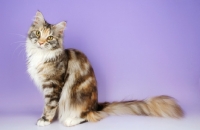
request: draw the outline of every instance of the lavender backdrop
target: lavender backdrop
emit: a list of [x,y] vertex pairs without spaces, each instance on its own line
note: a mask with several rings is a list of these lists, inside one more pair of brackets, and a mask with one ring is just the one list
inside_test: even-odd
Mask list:
[[58,0],[54,1],[44,0],[38,0],[30,1],[20,0],[16,1],[12,0],[1,0],[0,3],[0,82],[0,114],[19,113],[28,113],[41,112],[43,105],[42,96],[30,79],[26,71],[26,59],[24,46],[25,37],[28,29],[37,10],[40,10],[44,15],[47,21],[51,23],[57,23],[63,20],[68,21],[68,26],[65,32],[65,47],[78,49],[84,52],[88,57],[95,71],[98,82],[99,96],[99,101],[110,101],[126,99],[143,99],[152,96],[166,94],[175,97],[185,109],[190,109],[199,108],[200,90],[199,81],[200,83],[200,0],[150,0],[98,0]]

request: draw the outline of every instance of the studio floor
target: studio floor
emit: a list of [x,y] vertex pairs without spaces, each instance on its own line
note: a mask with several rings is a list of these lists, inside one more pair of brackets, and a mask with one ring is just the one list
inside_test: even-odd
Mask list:
[[40,113],[39,112],[15,113],[1,113],[0,116],[0,129],[3,130],[67,130],[65,129],[74,130],[126,130],[200,130],[200,111],[199,106],[192,106],[191,109],[185,110],[185,117],[181,119],[161,118],[156,117],[134,116],[114,116],[108,117],[98,122],[94,123],[86,123],[71,127],[66,127],[64,126],[56,120],[50,125],[49,126],[41,127],[36,126],[36,121],[40,115]]

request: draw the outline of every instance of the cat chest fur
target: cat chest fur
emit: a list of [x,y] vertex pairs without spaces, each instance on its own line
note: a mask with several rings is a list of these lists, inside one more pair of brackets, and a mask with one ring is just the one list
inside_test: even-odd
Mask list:
[[31,55],[28,60],[28,72],[35,83],[40,90],[42,90],[42,86],[45,84],[48,84],[46,85],[53,83],[60,86],[63,85],[64,85],[64,81],[66,69],[65,70],[66,63],[59,57],[63,57],[62,56],[58,57],[59,56],[55,57],[51,62],[49,58],[46,57],[49,57],[45,55],[43,51],[41,55],[41,52],[38,51],[38,52]]

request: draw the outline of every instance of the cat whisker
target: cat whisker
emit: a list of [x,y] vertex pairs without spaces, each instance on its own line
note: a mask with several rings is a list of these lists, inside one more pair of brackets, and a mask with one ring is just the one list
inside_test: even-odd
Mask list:
[[10,45],[11,45],[18,43],[22,43],[26,44],[26,41],[18,41],[10,43]]
[[10,34],[20,36],[22,38],[26,39],[28,37],[25,35],[12,33],[8,33]]
[[13,52],[13,55],[15,53],[17,49],[21,48],[21,47],[25,49],[25,43],[20,43],[15,49]]
[[19,57],[21,53],[25,51],[25,48],[23,48],[19,53],[18,55]]

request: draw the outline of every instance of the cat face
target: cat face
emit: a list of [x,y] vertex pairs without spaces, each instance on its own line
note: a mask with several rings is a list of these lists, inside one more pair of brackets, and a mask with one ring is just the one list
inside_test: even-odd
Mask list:
[[66,22],[61,22],[55,25],[50,24],[46,22],[41,12],[37,11],[34,21],[28,33],[28,37],[33,45],[40,49],[47,50],[54,50],[62,47],[62,44],[63,32],[66,26]]

